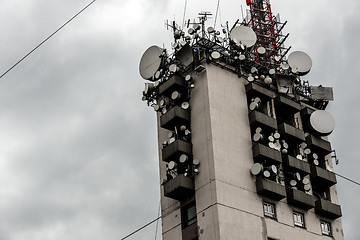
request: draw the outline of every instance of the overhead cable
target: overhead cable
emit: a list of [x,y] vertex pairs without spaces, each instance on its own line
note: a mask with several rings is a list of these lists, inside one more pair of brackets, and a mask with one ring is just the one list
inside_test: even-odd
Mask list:
[[0,78],[1,78],[4,76],[14,68],[26,58],[36,50],[48,40],[58,32],[69,23],[79,15],[96,1],[97,0],[94,0],[87,5],[81,10],[66,22],[60,27],[56,30],[40,43],[35,47],[28,53],[12,66],[1,75]]
[[162,217],[160,216],[150,222],[139,228],[126,236],[121,239],[122,240],[123,240],[129,237],[143,229],[150,225]]

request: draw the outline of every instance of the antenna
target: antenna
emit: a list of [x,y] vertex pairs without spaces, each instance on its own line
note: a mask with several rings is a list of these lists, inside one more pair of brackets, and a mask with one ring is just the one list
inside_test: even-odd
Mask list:
[[183,17],[183,22],[182,20],[183,23],[182,28],[184,28],[185,24],[185,19],[187,4],[187,0],[185,0],[184,10]]
[[218,0],[217,7],[216,11],[214,25],[214,29],[216,27],[216,23],[219,10],[219,8],[220,0]]

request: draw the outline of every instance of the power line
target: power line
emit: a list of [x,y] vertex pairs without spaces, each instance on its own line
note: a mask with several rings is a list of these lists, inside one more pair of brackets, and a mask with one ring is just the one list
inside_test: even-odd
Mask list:
[[31,54],[36,50],[48,40],[58,32],[69,23],[84,11],[97,0],[94,0],[87,5],[81,10],[66,22],[60,27],[51,34],[34,48],[22,58],[7,70],[0,76],[1,79],[4,76],[20,63]]
[[[156,223],[155,238],[155,240],[157,239],[157,236],[158,226],[159,220],[158,222],[159,218]],[[160,217],[161,205],[161,199],[159,203],[158,213],[158,217]]]
[[150,222],[139,228],[133,232],[122,238],[121,240],[123,240],[129,237],[143,229],[150,225],[162,217],[160,216]]
[[216,12],[214,24],[214,29],[216,27],[216,23],[219,10],[220,0],[218,0]]
[[342,178],[351,182],[355,184],[360,185],[360,183],[355,181],[351,179],[341,175],[337,173],[334,174]]

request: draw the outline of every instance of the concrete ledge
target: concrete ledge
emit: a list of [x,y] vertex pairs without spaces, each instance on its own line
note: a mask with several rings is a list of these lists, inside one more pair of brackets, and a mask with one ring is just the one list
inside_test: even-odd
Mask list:
[[336,178],[335,173],[331,172],[327,170],[317,166],[313,166],[311,169],[311,181],[313,186],[319,189],[328,188],[336,184],[337,182]]
[[281,153],[278,151],[270,148],[260,143],[258,143],[252,147],[253,153],[253,157],[255,162],[263,163],[265,159],[268,162],[270,162],[276,165],[281,163],[282,161]]
[[281,135],[282,138],[284,138],[290,142],[294,142],[298,144],[299,144],[305,141],[305,138],[304,131],[294,127],[288,124],[284,123],[283,123],[278,126],[278,130]]
[[264,101],[267,101],[271,99],[275,98],[276,95],[275,92],[265,88],[260,85],[253,83],[249,82],[245,87],[246,92],[248,97],[252,98],[259,97]]
[[329,201],[321,199],[320,199],[315,202],[315,213],[328,218],[332,219],[336,219],[342,216],[342,214],[340,205],[335,204]]
[[285,186],[282,185],[270,180],[265,179],[261,177],[257,177],[256,182],[256,189],[258,194],[277,200],[281,200],[281,199],[285,198],[286,195]]
[[326,155],[331,153],[331,147],[330,142],[327,141],[319,137],[309,134],[306,138],[306,142],[310,149],[314,152],[323,156],[327,156]]
[[277,112],[286,113],[287,115],[292,114],[294,114],[300,111],[301,109],[301,107],[299,103],[286,97],[279,95],[274,99],[276,113]]
[[286,191],[287,195],[287,202],[292,205],[303,209],[308,210],[314,207],[315,207],[315,200],[314,196],[308,194],[299,190],[293,189],[289,189]]
[[191,143],[186,142],[179,139],[162,149],[162,160],[166,162],[175,161],[177,161],[181,154],[186,153],[184,154],[191,155],[192,153],[192,147]]
[[174,106],[172,109],[165,114],[161,116],[160,117],[160,126],[163,128],[170,130],[174,130],[175,126],[179,126],[184,125],[189,126],[190,122],[190,114],[189,110],[184,109],[179,106]]
[[283,164],[285,168],[292,170],[298,171],[304,174],[305,175],[310,173],[311,172],[309,163],[298,159],[288,155],[284,155],[286,156],[283,156]]
[[183,91],[187,89],[187,83],[184,78],[178,75],[173,75],[171,78],[164,82],[159,86],[159,95],[163,95],[169,97],[170,97],[173,91]]
[[269,116],[260,112],[253,110],[255,111],[252,111],[248,114],[250,125],[253,128],[260,127],[266,132],[270,132],[268,133],[274,132],[277,128],[277,123],[276,119]]
[[187,198],[193,194],[194,194],[195,190],[194,189],[194,182],[192,178],[183,176],[184,175],[179,175],[175,177],[175,178],[168,181],[163,185],[164,187],[164,194],[165,196],[179,201],[183,199]]

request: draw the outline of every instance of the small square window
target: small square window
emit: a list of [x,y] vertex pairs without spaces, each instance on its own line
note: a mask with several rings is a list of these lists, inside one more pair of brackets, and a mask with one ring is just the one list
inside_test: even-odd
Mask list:
[[321,221],[321,231],[323,235],[331,236],[331,226],[329,222]]
[[305,227],[304,216],[302,213],[297,212],[293,212],[294,224],[295,226],[304,227]]
[[264,211],[264,215],[268,217],[275,218],[275,206],[272,204],[265,202],[263,203]]

